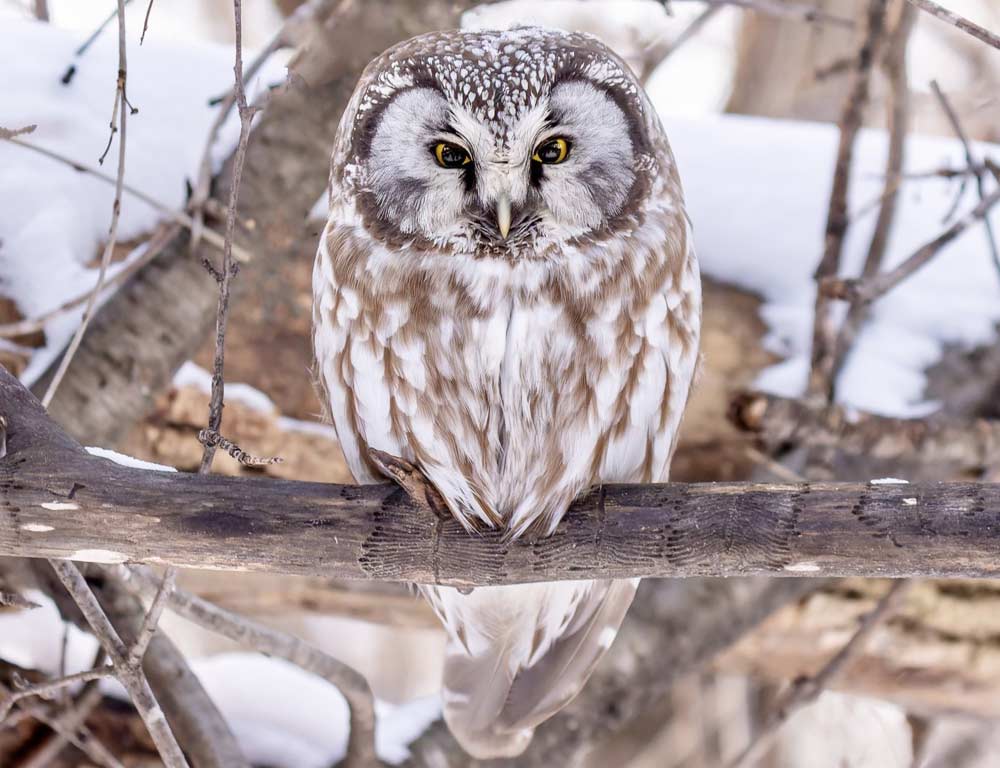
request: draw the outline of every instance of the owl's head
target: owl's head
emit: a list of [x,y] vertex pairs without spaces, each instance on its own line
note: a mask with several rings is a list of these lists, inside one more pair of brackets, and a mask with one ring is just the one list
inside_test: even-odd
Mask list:
[[621,233],[634,225],[657,169],[652,143],[661,139],[659,125],[636,78],[616,55],[592,36],[531,28],[506,31],[446,32],[421,36],[390,49],[369,65],[342,123],[333,177],[350,194],[366,229],[379,240],[467,252],[520,255],[545,253],[545,245]]

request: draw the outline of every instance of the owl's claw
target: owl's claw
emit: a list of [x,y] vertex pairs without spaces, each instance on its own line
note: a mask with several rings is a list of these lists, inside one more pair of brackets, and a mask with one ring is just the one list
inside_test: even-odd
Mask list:
[[401,487],[417,505],[431,512],[441,519],[448,520],[453,516],[442,496],[420,469],[410,462],[402,458],[374,448],[368,448],[368,456],[381,473]]

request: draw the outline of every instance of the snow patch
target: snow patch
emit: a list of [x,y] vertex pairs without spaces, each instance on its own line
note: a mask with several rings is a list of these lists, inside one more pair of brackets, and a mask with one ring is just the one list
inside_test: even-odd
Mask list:
[[[177,472],[176,468],[135,458],[109,449],[98,447],[89,446],[84,449],[91,455],[106,459],[123,466],[146,470],[168,472]],[[72,508],[77,508],[75,504]]]
[[29,523],[20,526],[20,529],[27,532],[40,533],[49,532],[54,530],[53,526],[35,523]]
[[818,572],[822,569],[816,563],[810,562],[801,562],[784,566],[784,570],[789,572],[804,573],[813,573]]
[[52,511],[70,511],[80,509],[78,504],[71,502],[47,502],[40,505],[41,508]]
[[87,562],[103,564],[122,564],[128,561],[127,556],[121,553],[109,550],[99,549],[86,549],[76,551],[67,558],[73,561]]

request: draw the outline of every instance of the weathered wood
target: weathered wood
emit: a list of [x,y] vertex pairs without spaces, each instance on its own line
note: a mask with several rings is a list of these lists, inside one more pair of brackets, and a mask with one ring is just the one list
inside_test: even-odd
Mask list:
[[593,577],[728,575],[1000,576],[1000,484],[970,483],[891,485],[859,483],[767,484],[676,484],[604,486],[575,503],[551,538],[509,541],[494,530],[470,537],[456,521],[421,511],[398,488],[389,485],[355,486],[153,472],[121,466],[87,454],[51,421],[31,395],[7,371],[0,369],[0,412],[8,419],[7,454],[0,462],[0,555],[106,562],[127,561],[230,570],[258,570],[334,577],[473,586]]

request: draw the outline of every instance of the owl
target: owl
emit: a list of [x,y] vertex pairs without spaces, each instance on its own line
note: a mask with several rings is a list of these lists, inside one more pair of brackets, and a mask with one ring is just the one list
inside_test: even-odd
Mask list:
[[[701,301],[699,275],[675,162],[657,115],[635,77],[616,55],[592,36],[535,28],[431,33],[397,44],[366,68],[340,123],[331,163],[329,215],[314,264],[314,344],[318,385],[354,476],[361,483],[384,482],[372,449],[400,458],[418,468],[465,529],[500,528],[510,537],[551,534],[572,501],[597,483],[665,481],[698,355]],[[575,697],[614,638],[639,580],[581,580],[460,590],[438,586],[421,587],[449,634],[442,683],[444,717],[465,751],[478,758],[512,756],[524,751],[536,726]]]

